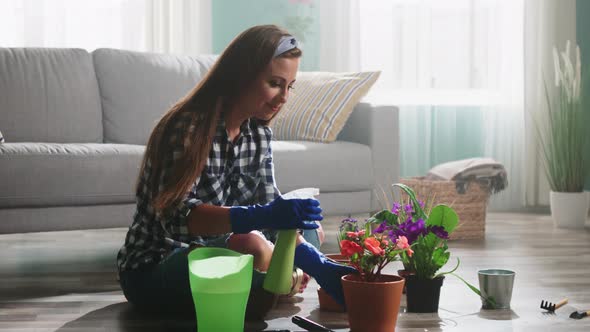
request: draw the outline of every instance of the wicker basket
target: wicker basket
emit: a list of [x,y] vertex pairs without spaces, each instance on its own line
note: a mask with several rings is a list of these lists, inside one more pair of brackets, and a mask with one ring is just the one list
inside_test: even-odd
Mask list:
[[465,194],[459,194],[456,189],[456,183],[453,181],[439,181],[425,180],[424,178],[416,177],[403,179],[400,182],[410,187],[415,191],[417,195],[423,199],[433,197],[434,204],[445,204],[450,206],[457,212],[459,219],[459,225],[451,235],[450,239],[454,240],[461,239],[482,239],[485,235],[485,225],[486,211],[489,195],[487,191],[481,188],[479,184],[473,182],[469,184]]

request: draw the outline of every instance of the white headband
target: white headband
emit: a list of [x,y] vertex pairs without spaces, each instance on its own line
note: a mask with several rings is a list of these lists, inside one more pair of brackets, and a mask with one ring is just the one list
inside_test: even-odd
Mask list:
[[298,43],[296,39],[292,36],[282,36],[278,44],[277,48],[274,53],[273,58],[278,56],[288,51],[297,47]]

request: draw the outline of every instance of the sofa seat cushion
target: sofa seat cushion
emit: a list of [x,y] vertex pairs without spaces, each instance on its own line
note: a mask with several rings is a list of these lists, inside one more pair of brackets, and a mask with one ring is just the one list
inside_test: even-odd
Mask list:
[[0,208],[53,206],[88,205],[126,203],[134,203],[134,188],[139,168],[144,151],[144,145],[101,144],[10,143],[0,144],[0,204]]
[[283,193],[299,188],[310,187],[320,188],[320,194],[324,192],[347,192],[372,190],[374,182],[372,159],[370,148],[366,145],[342,141],[336,141],[332,143],[323,143],[304,141],[273,141],[271,146],[273,150],[275,166],[275,176],[278,187]]
[[[110,144],[3,143],[0,147],[0,196],[0,208],[113,204],[134,203],[134,189],[144,149],[142,145]],[[282,193],[299,188],[308,187],[320,187],[320,193],[339,192],[356,192],[373,190],[373,168],[371,162],[371,152],[368,146],[356,143],[337,141],[329,144],[304,141],[272,141],[274,155],[276,182]]]

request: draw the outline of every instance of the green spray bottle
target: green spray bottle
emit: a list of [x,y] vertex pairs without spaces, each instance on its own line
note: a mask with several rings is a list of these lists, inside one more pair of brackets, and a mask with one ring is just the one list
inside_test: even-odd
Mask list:
[[[268,291],[275,294],[286,294],[290,293],[292,285],[292,278],[294,262],[294,255],[298,231],[295,229],[283,230],[278,231],[277,238],[267,273],[263,284],[263,288]],[[283,199],[307,199],[319,195],[319,188],[301,188],[282,195]]]

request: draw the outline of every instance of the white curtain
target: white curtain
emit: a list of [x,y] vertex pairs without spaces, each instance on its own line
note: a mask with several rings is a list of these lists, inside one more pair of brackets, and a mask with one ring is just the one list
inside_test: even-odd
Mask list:
[[550,84],[554,81],[552,50],[554,46],[561,50],[565,48],[567,40],[576,42],[576,0],[526,0],[525,5],[526,10],[525,23],[525,84],[526,132],[527,151],[525,168],[527,169],[526,178],[526,202],[528,206],[549,205],[549,187],[539,155],[534,126],[531,119],[531,114],[538,112],[545,112],[547,106],[545,99],[543,84],[543,78]]
[[[366,99],[400,106],[400,131],[402,135],[401,168],[404,175],[420,175],[439,162],[461,158],[461,152],[471,146],[479,146],[479,153],[502,162],[508,171],[510,184],[507,190],[493,197],[492,208],[512,209],[524,206],[524,63],[523,58],[524,0],[376,0],[372,1],[328,1],[320,6],[322,36],[320,56],[320,70],[380,70],[383,74]],[[343,13],[331,21],[331,13]],[[449,145],[441,147],[441,140],[448,140]],[[471,129],[479,125],[477,133]],[[471,110],[475,115],[465,114]]]
[[355,71],[360,70],[361,66],[360,59],[360,26],[361,20],[359,8],[360,8],[359,0],[319,0],[320,31],[319,68],[324,71],[342,72],[343,71]]
[[487,65],[482,85],[493,97],[481,106],[484,116],[484,156],[489,156],[503,163],[507,170],[509,184],[506,190],[492,197],[490,204],[491,210],[514,210],[522,208],[524,204],[525,167],[524,158],[526,149],[524,137],[525,122],[524,105],[524,20],[525,14],[523,1],[493,1],[487,9],[486,17],[489,21],[487,33],[489,37],[487,45],[482,45],[481,51],[485,52]]
[[211,53],[211,27],[210,16],[211,4],[210,0],[191,1],[187,0],[167,1],[161,0],[22,0],[0,0],[0,47],[71,47],[82,48],[90,51],[102,47],[118,48],[141,51],[166,52],[182,54],[196,54]]
[[173,1],[167,0],[149,0],[147,8],[147,48],[154,51],[166,53],[185,54],[208,54],[212,52],[211,23],[211,0],[177,0]]

